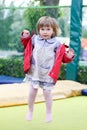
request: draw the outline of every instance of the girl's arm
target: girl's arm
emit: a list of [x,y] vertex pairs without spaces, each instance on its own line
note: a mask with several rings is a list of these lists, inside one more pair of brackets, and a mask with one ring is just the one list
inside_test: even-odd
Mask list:
[[23,30],[21,34],[21,42],[24,47],[25,48],[29,40],[30,38],[31,40],[30,32],[27,30]]

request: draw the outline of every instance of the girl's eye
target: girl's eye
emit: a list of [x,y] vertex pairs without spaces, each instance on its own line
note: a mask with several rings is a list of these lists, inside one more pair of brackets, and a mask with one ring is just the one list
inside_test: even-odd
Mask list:
[[49,28],[46,30],[51,30]]
[[42,27],[41,30],[44,30]]

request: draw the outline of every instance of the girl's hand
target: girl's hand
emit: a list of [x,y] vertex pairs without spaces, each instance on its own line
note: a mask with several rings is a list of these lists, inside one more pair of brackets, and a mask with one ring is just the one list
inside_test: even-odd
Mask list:
[[73,58],[74,56],[74,50],[70,48],[69,47],[68,51],[65,52],[68,58]]
[[24,30],[22,33],[22,36],[25,37],[29,37],[30,36],[30,32],[28,30]]

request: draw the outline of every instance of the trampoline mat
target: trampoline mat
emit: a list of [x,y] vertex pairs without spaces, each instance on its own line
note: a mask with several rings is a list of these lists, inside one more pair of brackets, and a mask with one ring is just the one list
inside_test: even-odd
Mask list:
[[[15,83],[11,84],[1,84],[0,87],[0,107],[12,106],[19,105],[27,104],[28,100],[29,88],[29,83]],[[71,97],[78,96],[82,95],[81,94],[82,89],[87,89],[87,85],[84,85],[74,81],[66,80],[59,80],[54,87],[53,91],[52,89],[52,94],[53,100],[61,99]],[[43,92],[41,88],[38,91],[37,97],[36,98],[35,103],[42,102],[44,102]]]

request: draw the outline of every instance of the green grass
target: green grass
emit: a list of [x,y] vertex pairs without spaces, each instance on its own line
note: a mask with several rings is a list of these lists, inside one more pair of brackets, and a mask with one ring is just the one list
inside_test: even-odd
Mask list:
[[22,106],[8,107],[4,108],[0,108],[0,130],[87,130],[87,96],[78,96],[80,97],[76,97],[59,100],[53,101],[53,121],[50,123],[45,123],[45,103],[41,103],[35,104],[35,108],[34,113],[33,120],[29,122],[28,121],[27,122],[25,118],[28,108],[28,106],[26,105]]

